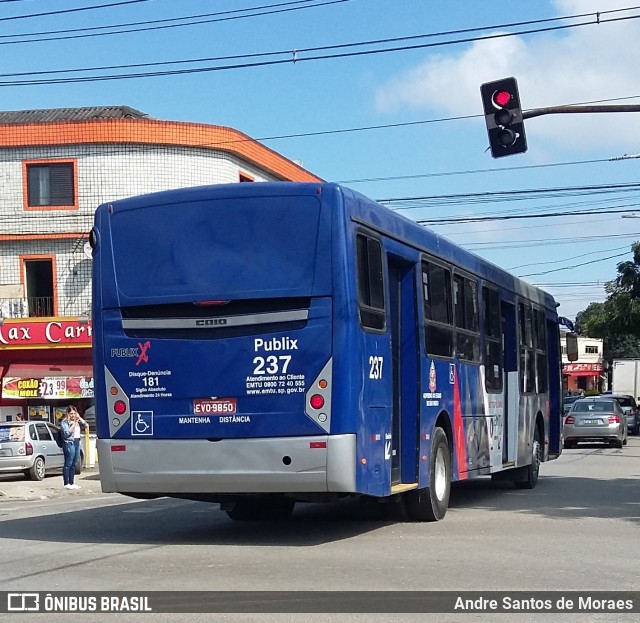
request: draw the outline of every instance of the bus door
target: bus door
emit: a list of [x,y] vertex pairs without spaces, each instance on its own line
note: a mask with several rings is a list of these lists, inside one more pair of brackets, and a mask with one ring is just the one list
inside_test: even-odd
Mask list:
[[504,371],[503,378],[504,387],[503,389],[504,401],[502,458],[503,464],[515,461],[517,446],[516,439],[519,404],[518,391],[518,352],[516,334],[517,329],[515,305],[501,301],[501,318],[503,349],[503,367]]
[[548,358],[547,373],[548,373],[550,409],[549,414],[549,455],[559,454],[561,450],[560,445],[561,441],[562,423],[563,419],[562,414],[562,406],[560,402],[560,397],[562,394],[562,389],[560,375],[557,371],[562,366],[559,351],[559,327],[558,323],[552,320],[547,320],[547,347]]
[[391,479],[392,486],[401,483],[417,483],[418,439],[418,419],[419,415],[418,394],[420,384],[418,374],[417,311],[415,265],[390,254],[388,258],[389,292],[389,325],[391,336],[392,364],[392,437],[390,441]]

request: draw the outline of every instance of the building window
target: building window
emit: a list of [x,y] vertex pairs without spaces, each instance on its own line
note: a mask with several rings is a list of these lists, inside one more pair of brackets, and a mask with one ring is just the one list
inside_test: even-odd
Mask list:
[[76,161],[33,161],[24,163],[25,209],[29,210],[42,209],[77,209],[77,186]]
[[51,256],[22,257],[22,270],[27,300],[28,317],[48,317],[56,315],[55,284],[55,258]]
[[239,182],[254,182],[255,178],[250,175],[246,173],[240,172],[239,175]]
[[586,347],[585,345],[585,353],[588,354],[598,354],[599,350],[598,346],[591,346],[587,345]]

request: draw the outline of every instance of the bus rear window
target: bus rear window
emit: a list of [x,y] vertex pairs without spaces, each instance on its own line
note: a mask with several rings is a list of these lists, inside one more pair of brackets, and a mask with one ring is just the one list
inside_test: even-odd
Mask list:
[[316,198],[272,198],[196,201],[181,204],[159,205],[115,212],[111,219],[114,270],[119,293],[130,299],[158,300],[173,295],[203,300],[210,298],[276,296],[284,292],[291,296],[309,296],[313,283],[319,224],[320,205]]

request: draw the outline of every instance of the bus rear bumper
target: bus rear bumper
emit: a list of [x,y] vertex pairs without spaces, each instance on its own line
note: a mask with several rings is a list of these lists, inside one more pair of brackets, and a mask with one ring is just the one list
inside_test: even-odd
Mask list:
[[146,494],[169,495],[194,494],[284,493],[352,493],[356,491],[356,435],[335,435],[326,436],[246,439],[194,440],[128,439],[124,440],[100,439],[97,444],[102,492],[118,492],[126,494]]

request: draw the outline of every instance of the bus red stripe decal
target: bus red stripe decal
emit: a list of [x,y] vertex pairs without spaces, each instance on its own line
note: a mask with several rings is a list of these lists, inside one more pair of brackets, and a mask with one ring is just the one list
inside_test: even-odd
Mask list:
[[453,442],[456,451],[455,456],[457,470],[459,479],[467,479],[467,474],[466,464],[467,462],[467,454],[465,440],[465,433],[462,415],[460,393],[458,381],[457,368],[454,372],[454,413],[453,432],[454,438]]

